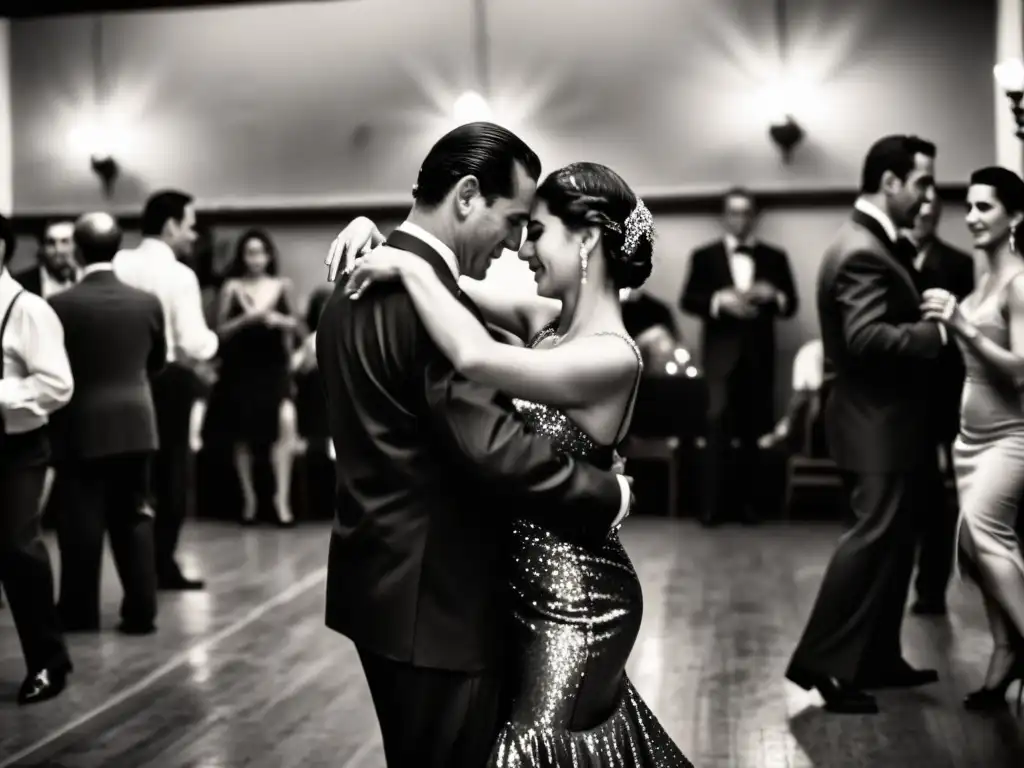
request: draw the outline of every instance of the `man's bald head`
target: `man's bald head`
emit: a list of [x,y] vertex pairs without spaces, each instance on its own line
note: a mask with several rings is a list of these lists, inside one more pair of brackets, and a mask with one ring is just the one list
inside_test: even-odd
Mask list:
[[123,234],[115,219],[105,212],[95,212],[82,215],[75,224],[74,239],[80,261],[86,265],[112,261],[116,253],[120,250]]

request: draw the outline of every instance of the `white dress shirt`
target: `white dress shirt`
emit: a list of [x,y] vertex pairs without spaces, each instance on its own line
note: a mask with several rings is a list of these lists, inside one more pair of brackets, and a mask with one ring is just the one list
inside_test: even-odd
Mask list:
[[[397,229],[421,240],[438,252],[448,266],[457,281],[459,278],[460,272],[457,259],[453,250],[442,242],[436,237],[419,226],[406,220]],[[613,528],[619,526],[628,514],[632,492],[628,481],[622,475],[618,475],[617,479],[620,485],[621,497],[620,509],[612,524]]]
[[792,371],[792,388],[794,392],[804,391],[815,392],[821,390],[824,374],[824,359],[823,344],[821,339],[814,339],[807,342],[800,347],[794,359]]
[[0,267],[0,323],[10,307],[11,313],[0,346],[2,350],[3,377],[0,381],[0,408],[7,434],[22,434],[46,426],[51,414],[68,403],[73,395],[74,383],[64,344],[64,330],[58,317],[46,300],[24,290],[11,309],[11,303],[22,288],[5,268]]
[[453,250],[439,239],[418,225],[408,221],[404,221],[397,227],[397,231],[402,231],[421,240],[439,253],[457,281],[460,276],[460,271],[457,259]]
[[76,269],[73,277],[67,281],[61,281],[56,278],[44,266],[39,266],[40,280],[40,293],[43,298],[48,300],[52,297],[66,290],[75,285],[81,274],[80,270]]
[[120,250],[113,260],[114,271],[122,282],[155,295],[162,305],[167,338],[167,362],[189,359],[199,361],[209,360],[218,352],[219,338],[207,325],[198,280],[193,270],[179,261],[170,247],[159,239],[146,237],[137,248]]
[[[751,238],[741,241],[729,233],[723,238],[727,254],[729,269],[735,289],[742,293],[749,291],[755,282],[756,267],[752,254],[757,242]],[[709,314],[716,319],[719,315],[719,308],[721,297],[721,290],[712,295]],[[780,311],[785,311],[786,298],[780,290],[775,297]],[[752,253],[742,253],[737,251],[741,247],[748,249]]]
[[[877,221],[882,227],[884,231],[892,243],[896,243],[898,239],[898,231],[890,217],[875,205],[859,197],[854,204],[855,209]],[[940,323],[937,324],[943,346],[947,344],[948,340],[946,328]],[[918,265],[915,259],[915,268],[920,269]]]

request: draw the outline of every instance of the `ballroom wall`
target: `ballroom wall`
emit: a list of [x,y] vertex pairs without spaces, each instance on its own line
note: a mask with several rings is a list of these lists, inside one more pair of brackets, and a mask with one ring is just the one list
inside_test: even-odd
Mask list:
[[[434,139],[451,125],[450,104],[457,93],[474,85],[472,0],[348,0],[104,15],[98,32],[92,15],[11,21],[14,211],[27,215],[105,207],[134,213],[147,192],[169,184],[191,190],[205,210],[247,209],[325,207],[325,214],[291,222],[278,215],[270,229],[282,248],[285,270],[305,293],[322,279],[322,252],[353,206],[371,205],[398,221],[421,158]],[[771,3],[760,0],[557,0],[490,0],[487,4],[490,73],[495,116],[536,146],[548,170],[575,159],[609,163],[651,200],[670,200],[658,206],[658,260],[650,291],[675,305],[692,248],[718,233],[704,197],[736,182],[769,192],[854,190],[863,153],[872,140],[888,132],[917,132],[939,143],[939,182],[962,183],[972,168],[994,161],[994,97],[991,81],[995,35],[995,0],[966,2],[789,0],[791,89],[781,88]],[[786,381],[793,350],[816,330],[812,291],[818,257],[847,209],[832,196],[828,205],[782,197],[766,211],[761,235],[789,250],[805,302],[798,319],[781,327],[780,381]],[[786,100],[809,135],[786,165],[767,138],[767,122]],[[98,136],[108,141],[125,170],[111,201],[103,199],[86,159]],[[91,103],[97,42],[108,94],[108,120],[99,122]],[[950,240],[966,245],[959,205],[949,205],[942,231]],[[491,271],[526,288],[529,276],[510,258]],[[698,325],[680,315],[680,326],[695,347]],[[240,226],[217,226],[217,238],[230,238]]]

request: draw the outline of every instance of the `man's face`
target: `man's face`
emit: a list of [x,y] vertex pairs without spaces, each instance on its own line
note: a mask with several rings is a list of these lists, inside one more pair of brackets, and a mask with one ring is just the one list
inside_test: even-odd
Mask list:
[[911,233],[915,241],[923,243],[933,239],[939,220],[940,214],[940,203],[933,185],[921,206],[915,219],[914,225]]
[[918,213],[930,194],[934,194],[934,158],[921,154],[916,154],[914,158],[914,166],[903,182],[893,176],[886,188],[890,215],[896,227],[907,229],[913,227]]
[[461,269],[466,276],[478,279],[483,278],[493,260],[499,257],[505,249],[517,251],[522,243],[524,227],[529,218],[531,206],[537,185],[520,164],[516,162],[513,172],[513,194],[512,198],[498,197],[488,204],[484,196],[478,194],[469,202],[470,208],[462,223],[458,252]]
[[186,261],[191,258],[197,237],[196,226],[196,216],[194,206],[190,204],[185,206],[183,217],[181,221],[169,220],[166,225],[164,239],[174,252],[178,258]]
[[744,195],[731,195],[724,201],[723,212],[723,225],[726,232],[741,240],[747,239],[753,230],[756,216],[752,200]]
[[75,268],[74,224],[70,222],[60,222],[51,225],[45,230],[39,255],[40,260],[46,270],[60,279],[71,279]]

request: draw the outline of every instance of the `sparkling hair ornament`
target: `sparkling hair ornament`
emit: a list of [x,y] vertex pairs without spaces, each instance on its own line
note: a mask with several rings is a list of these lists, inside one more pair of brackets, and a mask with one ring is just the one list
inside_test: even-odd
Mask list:
[[[625,225],[624,241],[622,250],[625,255],[630,257],[634,255],[641,240],[645,238],[653,243],[654,229],[653,216],[641,198],[637,197],[637,202],[633,210],[626,220]],[[617,224],[611,223],[610,228],[622,234],[622,230]]]

